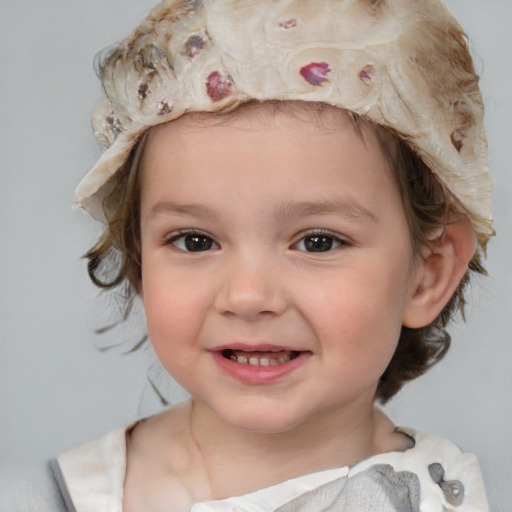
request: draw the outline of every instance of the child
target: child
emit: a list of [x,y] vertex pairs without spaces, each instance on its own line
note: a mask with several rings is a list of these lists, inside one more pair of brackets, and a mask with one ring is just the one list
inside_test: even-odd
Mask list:
[[92,118],[96,136],[108,149],[77,190],[77,203],[106,225],[105,232],[88,254],[91,279],[103,289],[126,285],[143,300],[150,339],[162,364],[190,393],[193,400],[60,456],[52,467],[68,510],[86,511],[347,510],[353,511],[488,510],[478,462],[444,439],[396,427],[373,404],[389,400],[405,382],[419,376],[446,353],[450,338],[444,330],[454,312],[464,304],[464,288],[471,272],[484,272],[479,260],[492,233],[490,206],[491,181],[487,172],[481,96],[461,29],[438,0],[349,0],[236,2],[227,0],[164,0],[100,65],[106,98]]

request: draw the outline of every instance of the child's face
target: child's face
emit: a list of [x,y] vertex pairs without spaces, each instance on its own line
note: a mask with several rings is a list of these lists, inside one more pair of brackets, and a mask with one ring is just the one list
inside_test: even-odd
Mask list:
[[325,414],[366,413],[372,404],[377,384],[396,348],[404,314],[414,293],[416,272],[411,242],[398,188],[374,135],[369,134],[365,143],[344,111],[328,108],[320,113],[275,111],[269,106],[246,109],[222,124],[192,115],[152,130],[144,155],[141,206],[142,255],[142,293],[151,341],[163,365],[194,397],[215,412],[226,423],[237,428],[263,432],[282,432]]

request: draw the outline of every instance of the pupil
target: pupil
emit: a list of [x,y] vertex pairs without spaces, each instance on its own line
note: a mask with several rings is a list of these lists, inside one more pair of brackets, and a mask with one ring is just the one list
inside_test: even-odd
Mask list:
[[185,237],[185,245],[188,251],[204,251],[210,249],[212,245],[212,240],[208,237],[200,235],[189,235]]
[[321,252],[328,251],[332,248],[333,242],[332,237],[322,236],[310,236],[305,239],[305,245],[308,251],[313,252]]

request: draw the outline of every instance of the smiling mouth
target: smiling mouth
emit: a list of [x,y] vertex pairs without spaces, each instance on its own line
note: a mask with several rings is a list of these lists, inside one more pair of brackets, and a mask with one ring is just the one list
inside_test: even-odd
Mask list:
[[284,350],[274,352],[266,351],[251,351],[249,352],[240,350],[226,349],[222,351],[223,357],[237,363],[246,365],[257,366],[275,366],[286,363],[294,359],[300,355],[300,351]]

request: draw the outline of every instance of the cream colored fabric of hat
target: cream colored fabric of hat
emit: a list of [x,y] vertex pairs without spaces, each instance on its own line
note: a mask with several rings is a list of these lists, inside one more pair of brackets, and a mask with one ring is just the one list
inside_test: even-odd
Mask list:
[[295,100],[324,102],[352,111],[392,130],[404,138],[467,211],[482,245],[492,234],[491,194],[493,185],[486,166],[487,145],[483,122],[483,106],[478,83],[460,26],[439,0],[164,0],[154,8],[138,28],[113,51],[102,66],[101,75],[106,97],[94,113],[92,123],[96,138],[107,150],[76,189],[76,202],[96,218],[104,219],[101,204],[109,179],[124,163],[137,140],[149,127],[171,121],[190,111],[216,112],[229,110],[249,100]]

